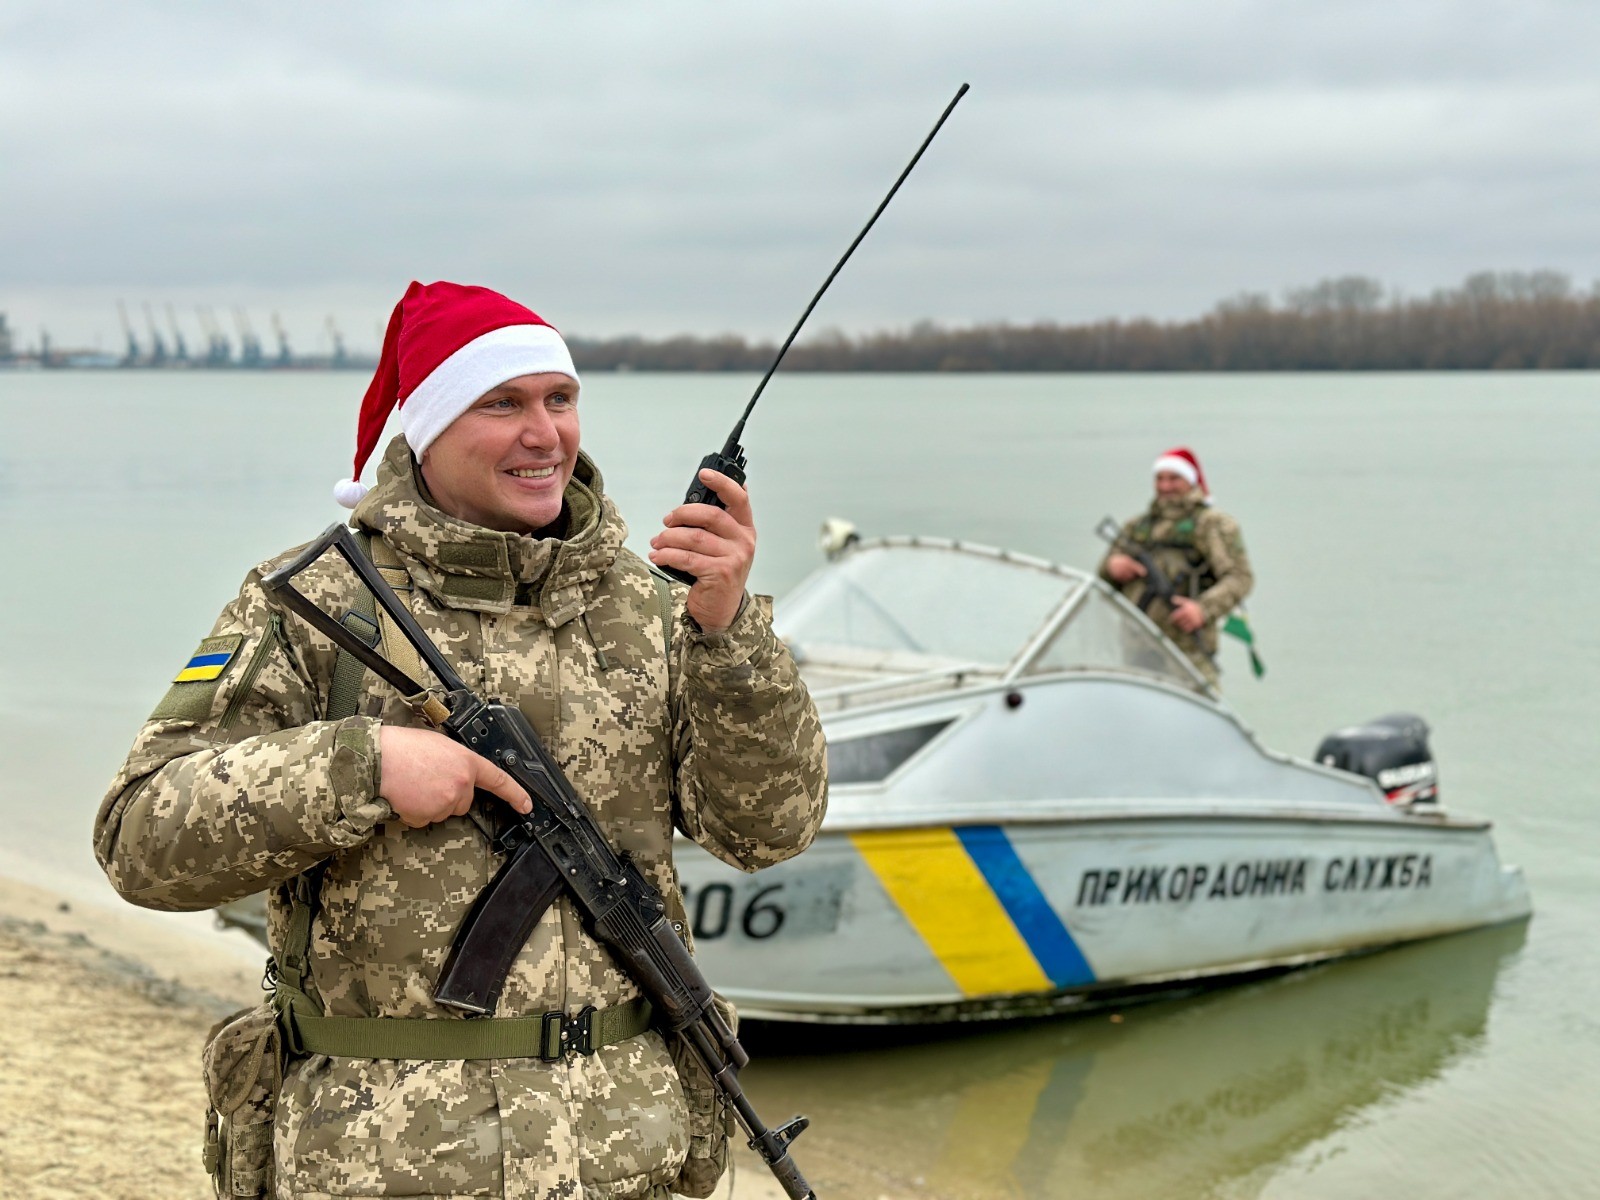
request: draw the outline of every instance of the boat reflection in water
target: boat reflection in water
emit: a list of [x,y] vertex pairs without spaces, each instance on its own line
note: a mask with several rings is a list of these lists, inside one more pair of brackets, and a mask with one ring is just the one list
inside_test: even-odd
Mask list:
[[[1069,1020],[960,1029],[950,1038],[864,1030],[768,1025],[747,1028],[757,1054],[745,1082],[762,1109],[826,1113],[807,1134],[807,1167],[821,1193],[834,1197],[1025,1198],[1035,1200],[1256,1194],[1292,1157],[1350,1124],[1374,1105],[1396,1102],[1482,1051],[1497,973],[1521,948],[1526,925],[1519,922],[1406,946],[1244,986]],[[802,1057],[793,1054],[794,1043],[819,1037],[826,1048]]]

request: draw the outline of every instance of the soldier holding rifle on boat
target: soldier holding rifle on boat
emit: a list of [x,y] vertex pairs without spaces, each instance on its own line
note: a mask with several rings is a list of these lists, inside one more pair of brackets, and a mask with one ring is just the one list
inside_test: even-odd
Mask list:
[[[732,1090],[708,1083],[705,1059],[738,1061],[731,1017],[694,976],[670,846],[676,828],[731,865],[752,871],[798,854],[818,831],[827,793],[824,742],[816,712],[762,600],[745,593],[756,537],[746,489],[714,470],[697,476],[723,503],[676,507],[651,542],[653,563],[689,573],[695,586],[672,583],[622,546],[626,530],[593,462],[579,450],[578,377],[561,336],[534,313],[487,289],[414,283],[396,308],[360,416],[354,478],[338,487],[362,549],[351,559],[291,551],[254,569],[142,729],[96,820],[96,852],[114,887],[131,902],[158,909],[203,909],[268,888],[275,1002],[221,1025],[207,1049],[208,1163],[225,1195],[613,1197],[707,1195],[724,1165]],[[504,912],[479,911],[519,854],[579,845],[560,870],[527,876],[529,928],[452,945]],[[405,431],[390,443],[370,493],[356,482],[393,409]],[[693,1008],[700,1061],[671,1036],[688,1018],[663,1013],[662,995]],[[477,731],[514,739],[491,760],[469,748]],[[654,940],[618,950],[617,912]],[[555,781],[564,823],[554,836],[541,785]],[[618,964],[669,967],[658,991]],[[765,1133],[779,1179],[789,1128]],[[505,955],[498,967],[475,958],[480,942]],[[393,679],[417,680],[417,694],[402,696]],[[606,895],[628,901],[597,918]],[[338,637],[307,620],[318,609]],[[336,527],[323,542],[353,545]]]
[[1155,495],[1148,510],[1116,529],[1114,523],[1102,522],[1101,532],[1112,544],[1098,572],[1139,607],[1183,651],[1214,689],[1219,686],[1218,625],[1243,601],[1253,587],[1253,575],[1237,520],[1214,508],[1197,455],[1184,446],[1160,454],[1153,464]]

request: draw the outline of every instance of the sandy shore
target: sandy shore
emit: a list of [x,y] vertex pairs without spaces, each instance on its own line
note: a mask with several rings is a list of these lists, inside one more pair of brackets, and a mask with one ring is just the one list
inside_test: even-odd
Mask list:
[[[213,1195],[199,1153],[205,1104],[199,1066],[200,1046],[217,1018],[260,999],[259,972],[244,954],[215,954],[184,929],[171,929],[139,913],[71,903],[51,893],[0,878],[0,1196],[13,1200],[202,1200]],[[740,1148],[733,1191],[718,1190],[728,1200],[775,1200],[782,1194],[752,1154]]]
[[[259,987],[243,964],[221,964],[194,951],[187,939],[143,918],[70,905],[45,892],[0,879],[0,1119],[0,1190],[9,1197],[127,1200],[203,1199],[213,1194],[198,1155],[205,1105],[198,1064],[203,1038],[217,1017],[253,1001]],[[159,973],[148,963],[171,964]]]

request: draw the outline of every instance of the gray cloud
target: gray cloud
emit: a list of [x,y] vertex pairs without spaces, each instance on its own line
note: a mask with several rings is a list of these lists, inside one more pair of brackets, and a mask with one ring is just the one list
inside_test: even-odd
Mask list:
[[818,327],[875,328],[914,321],[1191,313],[1240,288],[1273,291],[1335,273],[1360,272],[1418,291],[1485,267],[1557,267],[1587,283],[1600,269],[1586,214],[1600,181],[1600,85],[1591,66],[1600,10],[1552,0],[1414,0],[1410,3],[1132,0],[1120,5],[600,3],[585,4],[3,4],[0,19],[0,306],[24,332],[47,323],[60,341],[116,340],[115,300],[250,305],[259,326],[276,309],[308,349],[330,310],[365,344],[409,278],[463,278],[503,287],[572,332],[783,332],[962,79],[975,89],[816,317]]

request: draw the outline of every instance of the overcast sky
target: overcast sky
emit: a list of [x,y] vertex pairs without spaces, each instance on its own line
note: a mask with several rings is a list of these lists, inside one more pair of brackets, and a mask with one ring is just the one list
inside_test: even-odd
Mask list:
[[1600,276],[1600,6],[1581,0],[1138,0],[868,4],[590,1],[586,3],[88,3],[0,1],[0,308],[26,343],[45,325],[59,344],[121,344],[115,303],[170,305],[196,341],[195,305],[245,306],[259,329],[279,310],[299,351],[317,350],[329,313],[356,347],[375,348],[380,324],[411,278],[480,282],[511,293],[570,334],[724,332],[780,338],[963,80],[973,89],[813,318],[814,330],[902,327],[925,317],[947,322],[1193,315],[1241,289],[1276,294],[1327,276],[1361,272],[1413,293],[1456,282],[1471,270],[1557,268],[1586,287]]

